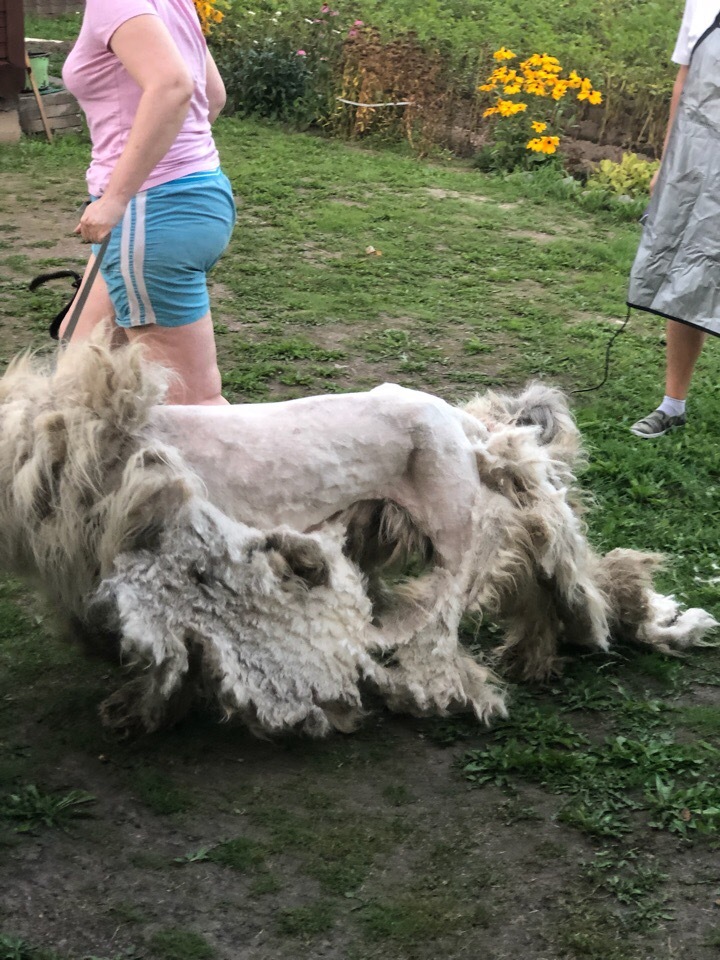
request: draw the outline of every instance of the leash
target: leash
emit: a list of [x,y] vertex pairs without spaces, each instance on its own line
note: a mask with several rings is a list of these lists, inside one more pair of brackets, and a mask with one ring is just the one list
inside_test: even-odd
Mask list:
[[574,395],[597,390],[604,386],[608,379],[609,375],[611,349],[619,335],[624,332],[630,319],[631,310],[628,306],[626,317],[622,324],[613,334],[610,338],[607,344],[606,350],[604,374],[603,379],[596,385],[568,391],[569,395]]
[[78,296],[71,303],[72,312],[63,337],[61,343],[66,344],[70,341],[82,311],[99,271],[110,241],[111,233],[108,234],[100,245],[93,264],[84,286]]

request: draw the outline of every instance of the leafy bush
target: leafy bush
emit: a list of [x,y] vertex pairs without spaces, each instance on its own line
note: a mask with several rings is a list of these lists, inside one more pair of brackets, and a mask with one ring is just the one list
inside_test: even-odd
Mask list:
[[647,195],[649,191],[649,185],[653,175],[659,167],[659,161],[649,161],[639,157],[633,153],[625,153],[620,162],[614,162],[608,159],[600,161],[597,172],[589,178],[587,186],[591,189],[595,188],[608,191],[617,196],[625,196],[633,198]]
[[336,27],[338,14],[326,5],[313,9],[314,17],[284,17],[282,11],[260,3],[257,10],[240,9],[236,4],[219,25],[214,27],[210,38],[217,63],[226,85],[230,112],[295,122],[302,126],[323,121],[335,107],[335,94],[340,91],[340,64],[343,42],[350,30]]
[[300,55],[285,44],[269,38],[261,45],[245,48],[239,47],[226,49],[219,62],[227,89],[230,110],[245,116],[253,115],[280,120],[293,119],[306,93],[310,76],[305,56]]

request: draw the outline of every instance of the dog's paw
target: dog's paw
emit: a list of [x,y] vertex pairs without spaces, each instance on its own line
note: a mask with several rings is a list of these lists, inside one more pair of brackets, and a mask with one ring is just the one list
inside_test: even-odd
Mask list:
[[147,732],[146,726],[143,721],[139,707],[142,694],[143,683],[140,679],[131,681],[123,686],[100,704],[99,713],[102,724],[106,729],[111,730],[116,737],[122,740],[133,739]]

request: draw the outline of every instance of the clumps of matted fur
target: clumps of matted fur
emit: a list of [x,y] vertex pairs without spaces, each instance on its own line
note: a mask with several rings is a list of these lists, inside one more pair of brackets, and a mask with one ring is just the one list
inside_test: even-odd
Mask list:
[[152,550],[138,550],[116,557],[113,576],[103,581],[91,604],[90,613],[111,624],[119,636],[124,659],[139,675],[102,705],[103,720],[114,729],[152,731],[174,719],[194,699],[203,699],[217,708],[225,718],[238,717],[256,732],[271,733],[293,730],[320,737],[333,729],[353,730],[363,713],[359,682],[373,676],[379,668],[371,656],[370,605],[357,572],[340,553],[340,537],[328,533],[307,537],[285,529],[267,535],[233,522],[197,497],[179,509]]
[[257,731],[301,730],[314,735],[353,728],[362,713],[360,683],[370,682],[395,705],[418,713],[441,712],[451,707],[471,708],[483,719],[505,708],[488,672],[459,653],[456,634],[434,652],[429,673],[381,663],[390,642],[371,622],[371,606],[360,571],[341,553],[342,532],[328,526],[309,536],[283,527],[263,532],[229,519],[206,500],[203,485],[174,448],[155,439],[147,413],[163,397],[165,373],[142,361],[138,346],[112,351],[100,337],[89,343],[74,344],[59,354],[56,363],[27,356],[15,361],[0,382],[0,563],[4,569],[30,577],[99,646],[110,633],[133,678],[101,707],[104,721],[119,732],[150,731],[175,720],[199,697],[213,704],[227,717],[238,716]]
[[[575,484],[575,471],[584,458],[580,435],[561,391],[533,382],[518,396],[490,393],[474,399],[463,408],[505,438],[508,445],[500,464],[483,451],[478,456],[479,473],[504,491],[518,505],[507,553],[511,561],[477,590],[476,608],[489,612],[505,625],[505,637],[495,654],[504,667],[522,680],[543,680],[562,669],[561,645],[606,650],[612,640],[648,645],[665,653],[676,653],[690,647],[705,645],[705,636],[719,625],[708,612],[695,608],[683,611],[673,597],[656,593],[652,578],[664,559],[657,554],[619,548],[603,556],[596,553],[588,543],[583,519],[584,499]],[[535,443],[528,445],[520,435],[534,426]]]

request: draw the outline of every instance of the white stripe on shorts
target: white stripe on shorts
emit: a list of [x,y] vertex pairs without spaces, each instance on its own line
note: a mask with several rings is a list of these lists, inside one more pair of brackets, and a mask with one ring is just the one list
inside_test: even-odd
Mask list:
[[156,317],[148,293],[144,278],[144,259],[146,247],[146,215],[147,193],[143,191],[136,196],[136,209],[135,230],[133,246],[133,272],[137,290],[144,312],[144,324],[156,323]]
[[127,207],[123,218],[121,232],[120,269],[127,295],[130,315],[130,326],[137,326],[142,325],[142,320],[139,302],[135,292],[130,261],[130,248],[132,232],[133,214],[135,200],[131,200]]

